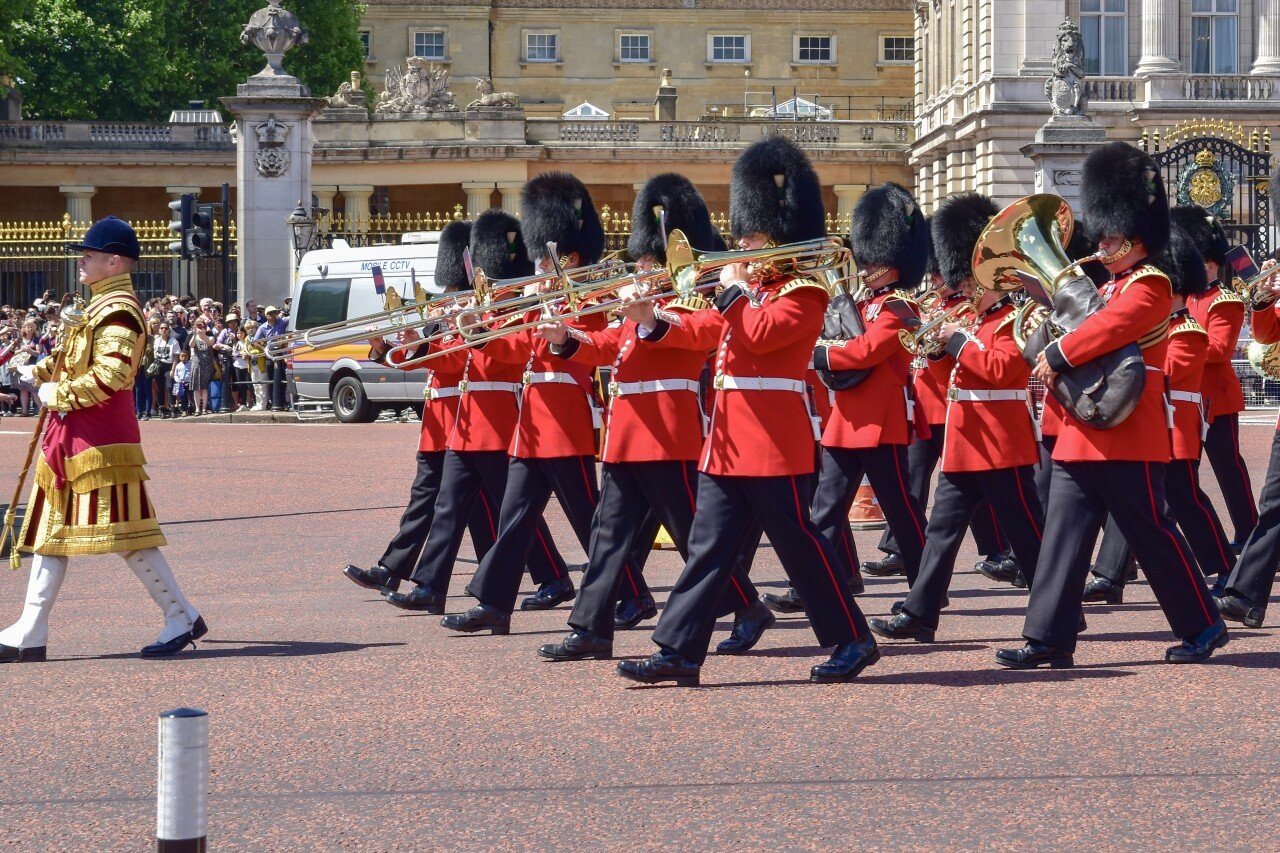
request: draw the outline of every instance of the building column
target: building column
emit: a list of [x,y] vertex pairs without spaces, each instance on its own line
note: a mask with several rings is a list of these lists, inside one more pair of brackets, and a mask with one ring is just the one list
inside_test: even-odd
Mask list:
[[339,188],[335,185],[312,185],[312,192],[317,207],[327,211],[319,217],[318,228],[321,232],[327,232],[331,229],[335,198]]
[[1280,75],[1280,0],[1257,0],[1257,55],[1250,74],[1257,76],[1271,76]]
[[846,222],[851,219],[854,208],[861,197],[868,189],[868,184],[838,184],[833,187],[838,203],[836,219],[841,222]]
[[467,202],[466,212],[467,218],[473,220],[481,214],[491,208],[491,197],[495,186],[495,182],[465,182],[460,185],[466,194]]
[[344,217],[347,233],[367,233],[369,229],[370,209],[370,200],[375,188],[371,185],[344,185],[339,188],[344,199]]
[[501,195],[501,210],[513,216],[518,216],[520,212],[520,194],[525,182],[519,181],[498,181],[495,186]]
[[1133,73],[1138,76],[1147,76],[1182,73],[1182,67],[1178,59],[1179,0],[1141,0],[1141,58]]
[[66,209],[73,223],[77,224],[82,223],[87,224],[92,222],[92,212],[91,199],[96,192],[96,187],[84,185],[65,185],[59,187],[59,191],[63,194],[66,200]]

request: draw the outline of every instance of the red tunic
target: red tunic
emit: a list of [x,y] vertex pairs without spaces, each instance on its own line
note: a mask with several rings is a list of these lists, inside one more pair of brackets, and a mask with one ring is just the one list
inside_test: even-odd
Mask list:
[[[1252,312],[1251,329],[1254,340],[1265,345],[1280,343],[1280,301],[1264,308],[1256,309]],[[1278,421],[1276,429],[1280,429],[1280,421]]]
[[[612,365],[607,423],[601,458],[606,463],[698,460],[704,441],[702,412],[699,404],[698,381],[711,347],[701,351],[662,347],[637,346],[637,325],[627,319],[620,325],[593,332],[575,332],[559,351],[573,362],[594,367]],[[655,381],[683,383],[688,387],[669,390],[647,390],[634,384]]]
[[[553,354],[549,342],[527,329],[492,341],[482,346],[482,351],[494,360],[523,368],[521,377],[524,384],[517,422],[508,453],[516,458],[549,458],[594,455],[596,447],[594,401],[592,387],[592,369],[588,366],[567,361]],[[589,331],[603,329],[605,322],[603,315],[598,314],[571,321],[569,326]],[[552,375],[569,378],[573,382],[541,381]],[[537,319],[538,311],[525,315],[528,320]]]
[[906,327],[902,318],[885,304],[894,300],[896,309],[915,315],[915,307],[891,288],[883,288],[862,306],[865,333],[850,340],[836,343],[820,342],[814,351],[814,365],[835,370],[870,369],[870,374],[858,386],[835,394],[835,414],[827,424],[822,439],[823,446],[854,449],[906,444],[911,440],[908,417],[906,390],[910,376],[911,355],[901,343],[898,333]]
[[[950,384],[955,390],[948,404],[941,464],[944,473],[982,471],[1036,464],[1039,455],[1033,422],[1026,395],[1030,369],[1014,339],[1012,321],[1015,307],[1006,302],[985,313],[971,334],[957,332],[947,346],[952,353],[958,351],[957,365]],[[1022,393],[1021,399],[974,399],[966,394],[982,396],[991,391]]]
[[1174,426],[1172,437],[1174,460],[1198,460],[1201,455],[1202,427],[1204,423],[1202,403],[1191,399],[1178,399],[1184,395],[1199,395],[1203,386],[1206,362],[1205,355],[1210,346],[1209,336],[1199,324],[1184,312],[1176,312],[1171,321],[1164,367],[1168,380],[1174,414]]
[[445,448],[457,452],[507,451],[517,422],[523,370],[519,366],[496,361],[481,350],[457,346],[439,359],[460,372],[458,405]]
[[1208,345],[1203,380],[1202,392],[1207,399],[1209,421],[1221,415],[1244,411],[1245,403],[1241,383],[1232,366],[1232,359],[1238,346],[1239,336],[1245,320],[1245,305],[1234,292],[1215,285],[1207,292],[1187,297],[1187,307],[1191,316],[1208,334]]
[[1042,436],[1050,436],[1056,438],[1060,432],[1062,424],[1066,416],[1062,406],[1050,391],[1046,391],[1043,399],[1041,411],[1040,431]]
[[1132,342],[1147,344],[1142,350],[1147,372],[1142,395],[1136,408],[1122,423],[1108,429],[1093,428],[1068,415],[1064,417],[1053,453],[1053,459],[1060,462],[1099,461],[1146,461],[1164,463],[1170,461],[1171,448],[1165,403],[1163,368],[1167,346],[1165,333],[1172,302],[1172,289],[1168,278],[1153,266],[1141,265],[1113,280],[1101,290],[1107,304],[1049,347],[1059,350],[1069,364],[1081,365]]
[[[427,389],[423,407],[421,431],[418,452],[441,452],[445,450],[448,437],[452,430],[459,401],[456,388],[462,375],[462,365],[442,357],[406,369],[428,369]],[[399,367],[416,356],[418,352],[398,351],[389,355],[387,361],[393,366]],[[459,344],[455,341],[444,344],[443,348],[455,347]]]
[[[701,352],[714,348],[712,415],[698,470],[722,476],[789,476],[811,474],[815,468],[814,431],[804,391],[808,362],[822,325],[829,294],[824,287],[810,280],[782,277],[757,283],[762,303],[758,308],[739,297],[722,315],[714,309],[697,311],[662,324],[644,341]],[[724,387],[739,379],[746,385],[762,377],[793,386],[783,390],[756,390]]]

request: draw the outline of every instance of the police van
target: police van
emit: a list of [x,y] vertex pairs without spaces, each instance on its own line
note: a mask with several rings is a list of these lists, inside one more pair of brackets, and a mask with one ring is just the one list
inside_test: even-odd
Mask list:
[[[378,290],[394,290],[409,303],[413,300],[416,283],[431,296],[440,292],[433,280],[440,231],[403,234],[402,243],[354,248],[341,239],[334,239],[332,248],[310,251],[301,258],[292,291],[293,303],[287,331],[300,332],[383,312],[385,297]],[[334,413],[343,423],[372,421],[385,408],[420,407],[425,395],[426,371],[403,371],[370,361],[366,331],[391,329],[391,323],[375,320],[319,335],[311,343],[319,344],[344,338],[352,339],[339,345],[313,352],[296,342],[289,355],[287,375],[294,406],[299,412],[331,405]]]

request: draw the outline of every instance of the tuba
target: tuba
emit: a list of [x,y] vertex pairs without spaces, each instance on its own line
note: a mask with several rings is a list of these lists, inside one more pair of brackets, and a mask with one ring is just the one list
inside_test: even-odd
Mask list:
[[[972,265],[977,282],[989,290],[1004,292],[1026,287],[1031,297],[1019,309],[1014,325],[1015,337],[1026,361],[1033,364],[1048,345],[1106,305],[1094,282],[1080,271],[1080,264],[1101,256],[1095,255],[1074,262],[1068,258],[1063,248],[1070,240],[1075,218],[1064,199],[1052,194],[1036,194],[1013,202],[990,221],[975,245]],[[1130,342],[1090,362],[1059,372],[1050,390],[1070,414],[1090,427],[1104,429],[1116,426],[1132,413],[1141,398],[1146,378],[1145,365],[1137,342]]]
[[1246,349],[1247,360],[1254,371],[1262,378],[1272,380],[1280,380],[1280,343],[1264,344],[1254,340],[1249,342]]

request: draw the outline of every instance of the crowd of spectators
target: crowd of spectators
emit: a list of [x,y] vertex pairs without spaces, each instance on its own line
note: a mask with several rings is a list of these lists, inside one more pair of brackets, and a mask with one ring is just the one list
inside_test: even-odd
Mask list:
[[[291,300],[286,297],[283,307],[261,306],[252,300],[224,309],[224,305],[210,298],[165,296],[148,299],[143,308],[148,331],[134,389],[135,409],[140,420],[177,418],[227,411],[262,411],[270,409],[273,372],[284,368],[263,355],[264,339],[285,332]],[[39,403],[33,382],[20,377],[17,365],[32,364],[53,352],[59,333],[59,305],[49,290],[27,310],[0,305],[0,353],[12,347],[15,355],[0,367],[0,415],[30,416],[38,412]]]

